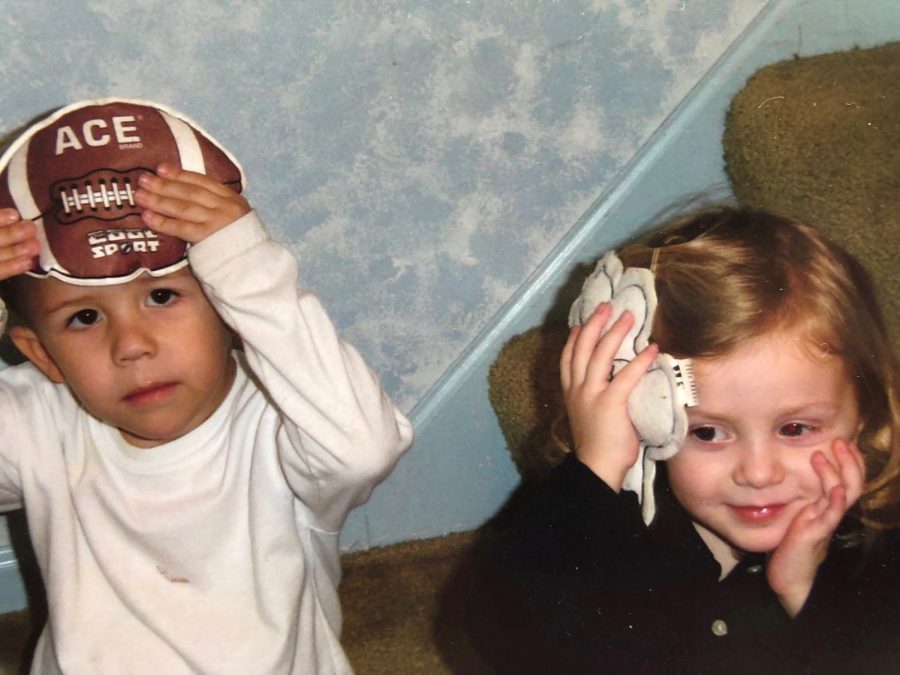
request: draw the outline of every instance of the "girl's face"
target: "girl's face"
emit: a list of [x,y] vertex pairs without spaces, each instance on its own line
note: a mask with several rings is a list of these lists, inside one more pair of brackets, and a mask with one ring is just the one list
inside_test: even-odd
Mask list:
[[802,508],[822,496],[823,488],[810,460],[814,452],[821,451],[833,462],[832,443],[835,439],[854,440],[860,427],[860,416],[853,385],[840,358],[821,352],[797,331],[777,331],[749,341],[723,357],[694,360],[694,370],[699,392],[699,406],[688,408],[689,434],[681,450],[667,463],[672,491],[694,520],[699,533],[721,565],[730,567],[742,552],[770,552],[783,540],[790,523]]

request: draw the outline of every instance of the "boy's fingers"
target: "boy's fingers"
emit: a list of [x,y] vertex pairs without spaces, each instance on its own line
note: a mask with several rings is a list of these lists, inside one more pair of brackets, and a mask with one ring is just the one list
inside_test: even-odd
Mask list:
[[0,260],[0,279],[7,279],[24,273],[30,269],[32,265],[33,256],[17,257],[4,260]]
[[12,223],[0,224],[0,247],[6,247],[25,242],[35,239],[36,235],[37,229],[32,221],[16,221]]
[[214,210],[214,204],[208,202],[199,195],[156,195],[139,191],[138,204],[146,210],[154,211],[162,215],[192,222],[203,222],[209,213]]
[[13,210],[5,210],[5,214],[0,214],[0,261],[7,263],[0,272],[5,278],[24,272],[30,267],[32,258],[39,254],[40,247],[36,234],[36,227],[33,222],[17,220],[13,222],[8,222],[11,217],[10,212],[18,219],[18,214]]
[[141,219],[150,228],[159,233],[175,237],[193,244],[203,239],[207,233],[204,225],[189,221],[168,217],[151,210],[146,210],[141,213]]
[[170,181],[181,182],[203,188],[217,195],[226,197],[236,195],[235,191],[228,187],[204,174],[188,171],[169,163],[162,163],[157,168],[157,175],[162,178]]
[[0,209],[0,226],[10,225],[19,221],[20,219],[20,214],[16,209],[10,208]]
[[20,220],[18,212],[13,209],[1,209],[0,214],[0,279],[6,279],[23,273],[31,268],[33,259],[39,253],[40,245],[36,237],[37,228],[33,222]]
[[182,203],[196,203],[212,209],[222,198],[205,187],[190,183],[163,179],[151,174],[142,174],[139,179],[140,188],[136,193],[136,199],[139,205],[157,210],[163,210],[167,205],[175,209]]
[[39,244],[36,239],[32,239],[25,242],[8,246],[0,246],[0,261],[17,261],[17,265],[26,260],[31,261],[35,256],[39,254]]

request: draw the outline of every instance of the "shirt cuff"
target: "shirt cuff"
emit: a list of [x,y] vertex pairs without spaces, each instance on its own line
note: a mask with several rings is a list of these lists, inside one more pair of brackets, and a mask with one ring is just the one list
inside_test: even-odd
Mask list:
[[251,211],[190,247],[188,254],[190,265],[198,277],[203,278],[255,246],[269,239],[269,235],[255,211]]

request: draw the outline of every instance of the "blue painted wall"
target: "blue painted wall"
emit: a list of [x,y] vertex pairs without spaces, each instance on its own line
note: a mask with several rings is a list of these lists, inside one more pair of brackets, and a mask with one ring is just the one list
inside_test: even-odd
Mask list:
[[[769,3],[614,178],[598,188],[598,197],[535,269],[416,409],[419,452],[409,454],[367,505],[356,512],[345,530],[345,543],[389,543],[410,532],[422,536],[477,526],[500,505],[518,479],[487,398],[487,369],[507,339],[543,321],[576,263],[592,261],[648,225],[668,205],[700,193],[727,194],[721,146],[725,112],[732,97],[758,68],[775,60],[900,40],[900,4],[893,0],[859,0],[852,3],[834,0],[787,0]],[[409,509],[409,495],[416,495],[420,509]]]
[[496,511],[518,479],[487,397],[487,371],[506,339],[541,323],[558,298],[560,290],[577,263],[590,262],[647,226],[670,204],[701,194],[727,196],[727,180],[723,169],[721,141],[725,111],[734,95],[760,66],[792,57],[872,45],[900,39],[900,4],[894,0],[785,0],[768,3],[629,159],[608,181],[597,185],[595,199],[512,294],[413,411],[418,433],[416,445],[367,505],[353,513],[342,538],[346,547],[355,548],[476,527]]
[[625,238],[670,199],[723,181],[718,141],[726,102],[755,68],[774,59],[900,38],[896,0],[781,2],[754,0],[383,1],[229,2],[146,2],[127,10],[112,0],[59,4],[9,2],[0,29],[0,81],[5,92],[0,129],[11,130],[38,113],[71,100],[109,94],[159,99],[196,119],[238,155],[249,175],[249,196],[274,232],[300,255],[306,284],[322,297],[343,333],[358,346],[420,430],[416,443],[390,478],[348,522],[343,545],[355,548],[475,527],[494,511],[516,479],[486,399],[486,369],[505,338],[540,322],[570,266]]

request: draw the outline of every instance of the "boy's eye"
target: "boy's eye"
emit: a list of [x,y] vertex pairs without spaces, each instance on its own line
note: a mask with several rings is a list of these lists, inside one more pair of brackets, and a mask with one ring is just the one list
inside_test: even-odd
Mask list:
[[171,303],[178,295],[176,291],[166,288],[159,288],[151,291],[148,296],[148,304],[152,306],[164,306]]
[[700,441],[705,443],[716,442],[720,442],[726,440],[725,434],[720,430],[713,426],[699,426],[690,430],[690,434]]
[[83,328],[91,325],[95,323],[99,320],[100,316],[98,311],[93,309],[85,309],[77,312],[69,318],[66,324],[68,327],[77,328]]
[[814,430],[812,426],[802,423],[796,422],[792,422],[784,425],[779,429],[779,433],[784,436],[791,437],[800,437]]

